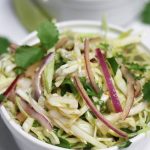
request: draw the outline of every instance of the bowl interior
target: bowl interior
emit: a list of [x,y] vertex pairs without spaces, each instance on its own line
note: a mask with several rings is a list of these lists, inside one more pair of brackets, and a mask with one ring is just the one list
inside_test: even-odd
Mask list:
[[[61,33],[62,32],[66,30],[69,30],[77,32],[86,33],[93,33],[104,34],[100,22],[82,21],[68,21],[70,22],[66,22],[58,23],[57,25]],[[40,147],[47,148],[47,149],[50,148],[54,150],[66,150],[63,148],[57,147],[43,142],[35,138],[24,131],[23,131],[21,127],[10,117],[4,106],[3,106],[1,107],[0,108],[0,112],[3,119],[9,130],[15,132],[19,135],[24,137],[26,139],[32,141],[32,143],[39,145]],[[33,32],[23,40],[17,44],[23,45],[24,44],[33,45],[38,43],[39,41],[39,40],[36,35],[37,35],[37,32]],[[113,25],[109,25],[109,31],[108,36],[111,37],[116,37],[120,32],[124,31],[123,29],[117,26]],[[137,141],[145,136],[142,134],[130,140],[133,142]],[[116,145],[115,147],[108,148],[107,150],[115,150],[117,149]]]

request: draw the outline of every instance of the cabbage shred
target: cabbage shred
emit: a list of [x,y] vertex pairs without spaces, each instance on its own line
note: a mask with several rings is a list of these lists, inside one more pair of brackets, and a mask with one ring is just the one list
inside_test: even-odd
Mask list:
[[[80,79],[88,95],[91,99],[95,106],[103,115],[106,118],[114,125],[118,128],[128,133],[130,139],[131,138],[141,133],[149,130],[148,124],[150,120],[149,100],[150,98],[148,94],[150,87],[149,88],[150,78],[150,55],[139,44],[140,41],[138,36],[133,36],[128,33],[116,38],[103,37],[102,35],[94,34],[85,34],[75,33],[71,31],[60,34],[60,40],[65,37],[68,41],[63,45],[57,46],[57,50],[53,47],[53,43],[50,44],[50,51],[56,53],[52,64],[48,64],[42,76],[42,85],[43,93],[37,102],[38,108],[43,114],[49,118],[53,126],[53,131],[48,131],[36,120],[25,114],[17,101],[17,96],[15,103],[5,100],[4,105],[16,122],[21,125],[24,131],[47,143],[70,149],[100,149],[118,145],[116,146],[124,147],[128,146],[132,143],[121,138],[95,117],[79,94],[74,84],[73,77],[76,73]],[[103,48],[107,61],[112,80],[122,106],[124,108],[127,98],[127,83],[122,74],[120,67],[123,65],[133,74],[135,79],[138,80],[142,88],[138,97],[135,97],[133,105],[128,116],[125,120],[120,120],[120,113],[115,113],[110,102],[110,97],[101,70],[99,69],[99,65],[95,57],[95,49],[99,47]],[[10,52],[0,55],[0,93],[2,94],[12,82],[16,75],[15,70],[16,65],[14,55]],[[32,85],[32,77],[25,76],[17,82],[16,93],[25,99],[29,104],[33,105],[34,101],[33,92],[34,88]],[[87,37],[90,42],[90,49],[89,54],[92,71],[94,75],[95,81],[100,90],[101,91],[97,95],[90,84],[88,77],[86,73],[83,52],[83,42]],[[23,113],[24,118],[23,122],[18,119],[17,114]],[[54,40],[58,40],[56,36]],[[49,46],[47,42],[45,46]],[[39,66],[35,68],[35,72]]]

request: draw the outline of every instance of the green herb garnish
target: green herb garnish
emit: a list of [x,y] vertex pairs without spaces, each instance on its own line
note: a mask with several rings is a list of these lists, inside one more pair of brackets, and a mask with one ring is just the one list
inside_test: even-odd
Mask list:
[[24,73],[25,69],[20,67],[16,67],[14,70],[17,75],[21,75],[20,74]]
[[55,56],[55,64],[54,69],[57,70],[58,68],[66,63],[62,57],[61,56],[61,55],[56,53]]
[[71,78],[67,77],[67,79],[66,77],[61,85],[61,94],[62,96],[66,94],[66,92],[70,92],[76,95],[77,93],[76,89],[73,82],[72,82]]
[[0,37],[0,54],[5,53],[6,53],[8,48],[10,45],[10,43],[8,39],[3,37]]
[[136,137],[134,136],[138,135],[138,131],[142,130],[141,129],[141,128],[142,127],[138,126],[137,126],[135,131],[134,129],[134,131],[128,128],[121,128],[121,130],[129,134],[127,135],[130,137]]
[[92,145],[93,144],[87,143],[85,147],[84,146],[83,150],[88,150],[92,148],[94,146]]
[[95,96],[96,97],[101,98],[103,92],[101,89],[98,94],[97,94],[91,86],[89,82],[88,84],[85,77],[81,77],[83,78],[80,78],[81,83],[82,83],[84,88],[86,91],[89,97]]
[[36,120],[35,120],[33,124],[33,127],[40,127],[41,126],[39,122]]
[[108,61],[111,67],[114,74],[115,75],[119,66],[114,57],[110,57],[112,58],[107,58]]
[[128,67],[128,69],[132,70],[139,71],[143,72],[146,71],[146,66],[148,65],[143,65],[143,66],[136,63],[127,63]]
[[94,103],[94,104],[100,106],[100,110],[101,112],[105,112],[107,108],[106,103],[104,101],[100,100],[99,100],[95,102]]
[[61,143],[57,145],[57,146],[65,148],[71,149],[71,145],[66,139],[59,137],[60,142]]
[[15,63],[16,63],[18,67],[26,69],[28,67],[41,59],[42,59],[42,58],[44,55],[44,51],[41,49],[37,47],[23,46],[20,47],[16,49],[15,59]]
[[118,146],[120,150],[121,149],[126,148],[130,146],[132,143],[133,142],[127,141],[125,142],[124,142]]
[[[15,58],[15,63],[17,64],[17,68],[25,69],[31,65],[37,62],[42,59],[47,52],[46,50],[47,50],[55,45],[58,39],[59,34],[57,28],[54,24],[55,23],[49,22],[47,21],[40,26],[37,31],[38,31],[38,36],[40,40],[41,44],[39,47],[35,46],[22,46],[16,49]],[[17,71],[18,73],[18,70]]]
[[38,29],[37,32],[38,30],[38,36],[40,40],[42,47],[46,48],[44,49],[49,49],[53,47],[56,43],[57,42],[59,37],[59,33],[57,29],[57,28],[53,22],[50,22],[48,21],[42,24],[41,25]]
[[142,92],[143,91],[144,96],[143,97],[145,101],[150,102],[150,81],[148,81],[148,82],[144,84],[143,88]]
[[0,94],[0,103],[4,101],[3,100],[5,99],[5,96],[2,94]]
[[150,0],[145,6],[143,11],[141,15],[141,18],[144,23],[150,24]]

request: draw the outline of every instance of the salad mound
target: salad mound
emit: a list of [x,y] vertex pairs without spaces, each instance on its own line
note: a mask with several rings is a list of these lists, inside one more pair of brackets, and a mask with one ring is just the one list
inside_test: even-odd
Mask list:
[[54,23],[50,22],[46,22],[39,27],[37,31],[37,35],[40,41],[39,43],[31,46],[27,45],[20,46],[13,44],[5,38],[0,37],[0,100],[7,110],[10,115],[22,128],[26,132],[44,142],[61,147],[71,149],[101,149],[113,146],[118,146],[122,148],[129,146],[131,143],[130,139],[140,134],[149,130],[150,114],[150,74],[150,55],[140,43],[140,37],[137,35],[132,35],[131,31],[121,33],[117,37],[111,38],[105,34],[78,33],[71,31],[65,31],[60,34]]

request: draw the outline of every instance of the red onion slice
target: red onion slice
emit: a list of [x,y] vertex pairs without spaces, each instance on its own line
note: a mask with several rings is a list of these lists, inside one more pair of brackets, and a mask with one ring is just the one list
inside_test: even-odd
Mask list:
[[35,75],[35,77],[33,83],[33,87],[35,88],[34,91],[34,96],[35,100],[38,100],[42,93],[41,84],[41,77],[44,70],[47,64],[53,59],[54,55],[54,53],[49,53],[44,59],[40,67]]
[[124,77],[127,81],[127,98],[125,106],[121,115],[122,117],[122,119],[126,119],[133,105],[134,101],[135,93],[134,86],[136,82],[135,81],[135,80],[132,75],[126,67],[122,66],[121,69],[122,73]]
[[119,129],[118,129],[115,127],[106,119],[104,117],[96,108],[89,97],[88,96],[81,83],[78,77],[76,75],[74,78],[74,81],[78,90],[78,91],[83,99],[84,99],[86,103],[92,111],[97,118],[101,121],[109,128],[119,135],[120,137],[127,138],[128,136],[127,134]]
[[34,107],[29,106],[31,105],[27,103],[24,99],[19,96],[21,98],[20,103],[21,106],[27,114],[36,120],[39,121],[39,122],[42,126],[50,131],[52,130],[52,126],[48,119],[47,119],[41,114],[37,112],[32,108]]
[[122,112],[122,108],[118,97],[114,86],[113,85],[111,77],[107,66],[105,58],[100,49],[98,49],[100,48],[96,49],[96,56],[99,62],[99,63],[101,66],[102,71],[104,75],[105,79],[110,95],[112,102],[113,105],[116,112]]
[[3,95],[7,98],[12,91],[16,86],[17,82],[20,77],[20,75],[18,75],[10,85],[3,94]]
[[84,46],[84,56],[86,69],[88,77],[92,86],[96,93],[100,92],[99,91],[99,89],[95,81],[91,68],[89,56],[89,40],[85,39]]

